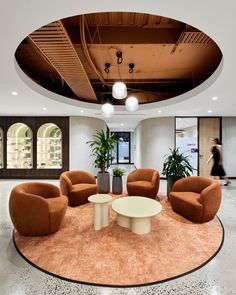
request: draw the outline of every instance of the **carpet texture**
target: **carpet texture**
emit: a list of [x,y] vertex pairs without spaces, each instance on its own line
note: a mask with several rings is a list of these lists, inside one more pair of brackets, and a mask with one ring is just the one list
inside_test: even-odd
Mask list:
[[68,207],[64,221],[59,231],[52,235],[41,237],[25,237],[14,231],[15,244],[21,254],[33,264],[45,271],[63,278],[81,282],[103,285],[121,286],[150,284],[179,276],[196,268],[208,261],[220,248],[223,237],[223,229],[217,217],[212,221],[202,224],[195,224],[174,213],[165,198],[159,198],[164,210],[152,219],[152,232],[145,235],[137,235],[125,228],[118,226],[115,221],[115,214],[111,209],[110,226],[99,231],[93,231],[93,208],[91,203],[73,208]]

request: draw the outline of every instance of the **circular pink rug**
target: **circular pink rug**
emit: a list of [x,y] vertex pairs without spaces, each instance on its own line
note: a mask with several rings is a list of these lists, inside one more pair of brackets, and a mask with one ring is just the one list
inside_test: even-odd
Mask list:
[[114,286],[135,286],[162,282],[190,272],[202,266],[213,258],[222,246],[224,233],[223,228],[217,217],[211,221],[203,224],[195,224],[185,219],[172,211],[170,204],[163,198],[161,202],[163,209],[161,213],[152,219],[152,232],[145,235],[137,235],[128,230],[117,225],[115,221],[115,214],[111,209],[110,226],[99,231],[93,231],[93,209],[90,203],[73,208],[68,208],[60,230],[56,233],[48,236],[38,237],[24,237],[14,230],[14,239],[17,249],[24,258],[38,268],[51,274],[69,280],[83,283]]

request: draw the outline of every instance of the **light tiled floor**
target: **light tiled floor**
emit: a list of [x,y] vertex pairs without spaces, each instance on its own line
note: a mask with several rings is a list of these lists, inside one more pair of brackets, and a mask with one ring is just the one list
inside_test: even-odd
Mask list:
[[[204,267],[190,274],[174,280],[161,284],[138,288],[108,288],[76,284],[61,280],[46,274],[36,269],[26,262],[17,252],[14,247],[12,240],[12,226],[8,212],[8,205],[9,193],[16,184],[27,180],[0,180],[0,279],[0,294],[7,295],[40,294],[61,294],[122,295],[126,294],[130,295],[139,294],[143,294],[147,295],[152,294],[173,294],[177,295],[200,294],[218,295],[229,294],[236,294],[236,213],[236,183],[235,179],[229,187],[222,187],[223,195],[223,201],[218,215],[223,223],[225,230],[225,241],[223,247],[217,256]],[[161,194],[165,194],[166,188],[166,182],[161,180],[160,191]],[[57,184],[56,180],[49,181],[50,182]]]

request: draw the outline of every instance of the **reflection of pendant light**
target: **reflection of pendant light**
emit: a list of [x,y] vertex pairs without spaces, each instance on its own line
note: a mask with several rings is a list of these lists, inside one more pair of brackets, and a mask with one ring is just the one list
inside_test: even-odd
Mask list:
[[104,116],[106,117],[110,117],[112,116],[114,112],[114,108],[113,105],[110,104],[110,103],[107,103],[103,104],[101,109]]
[[125,84],[126,83],[121,82],[117,82],[113,85],[112,90],[112,96],[116,99],[123,99],[127,97],[127,88]]
[[125,103],[126,105],[126,109],[131,112],[136,111],[138,110],[138,106],[139,107],[137,98],[133,96],[131,96],[127,98]]

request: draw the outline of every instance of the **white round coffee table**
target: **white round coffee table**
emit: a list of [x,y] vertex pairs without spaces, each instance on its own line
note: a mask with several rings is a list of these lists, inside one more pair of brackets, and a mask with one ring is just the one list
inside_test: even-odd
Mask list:
[[151,232],[151,218],[159,213],[162,209],[162,205],[157,201],[149,198],[137,196],[130,196],[126,197],[122,197],[113,201],[112,204],[112,208],[117,214],[117,224],[124,227],[131,229],[133,233],[140,234],[145,234]]
[[106,194],[94,194],[96,195],[91,195],[88,199],[92,204],[93,202],[93,210],[94,228],[95,230],[99,230],[109,225],[110,213],[110,202],[112,199],[112,197],[110,195]]

